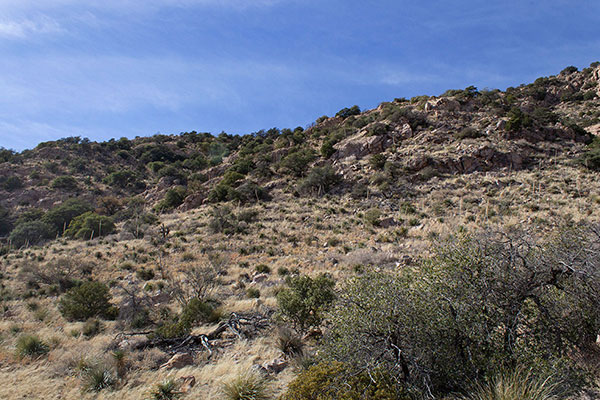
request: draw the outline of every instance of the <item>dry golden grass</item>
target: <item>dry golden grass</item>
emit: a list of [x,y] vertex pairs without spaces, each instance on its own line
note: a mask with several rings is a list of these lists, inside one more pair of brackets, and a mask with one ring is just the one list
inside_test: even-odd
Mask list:
[[[227,235],[209,233],[208,227],[210,206],[184,213],[175,212],[161,216],[161,222],[171,229],[170,246],[160,248],[152,243],[152,233],[144,239],[118,241],[113,237],[91,242],[57,240],[45,248],[34,248],[12,253],[0,260],[6,290],[16,296],[4,302],[0,327],[0,399],[142,399],[154,383],[170,378],[193,375],[197,383],[187,398],[218,399],[221,382],[280,356],[270,332],[253,340],[235,341],[209,359],[204,355],[197,356],[195,365],[174,371],[155,370],[169,356],[155,349],[128,355],[131,367],[124,385],[95,394],[82,393],[80,380],[72,368],[83,358],[103,359],[107,357],[112,341],[121,328],[114,322],[105,322],[103,332],[90,339],[76,335],[83,323],[65,321],[57,310],[57,297],[19,298],[30,290],[18,274],[25,260],[44,263],[59,257],[95,263],[92,278],[112,283],[114,300],[118,302],[125,298],[119,287],[124,286],[142,293],[147,283],[136,276],[135,270],[143,268],[155,270],[155,278],[149,281],[155,288],[147,294],[157,295],[162,276],[208,262],[210,254],[218,254],[225,260],[221,266],[224,271],[212,295],[221,301],[220,310],[225,317],[232,312],[262,311],[276,307],[275,293],[284,280],[278,273],[279,268],[311,274],[329,271],[338,281],[351,276],[359,265],[365,268],[402,268],[406,255],[413,260],[429,255],[431,241],[455,233],[458,228],[474,231],[484,227],[535,225],[542,229],[565,219],[600,221],[600,188],[597,183],[597,175],[573,166],[560,153],[557,162],[550,160],[540,169],[513,172],[501,171],[438,178],[413,184],[411,195],[403,200],[361,199],[326,197],[319,199],[298,199],[279,191],[272,202],[253,206],[259,212],[256,222],[251,223],[247,234]],[[37,360],[19,360],[14,357],[15,340],[22,333],[35,333],[52,346],[48,356]],[[364,212],[376,206],[384,218],[392,218],[398,224],[387,228],[374,227],[365,223]],[[247,275],[251,282],[258,264],[267,264],[271,269],[267,281],[239,288],[240,277]],[[273,378],[272,386],[279,394],[294,376],[294,368],[288,368]],[[260,299],[248,299],[245,291],[250,286],[260,290]],[[217,325],[207,324],[193,328],[196,334],[210,332]],[[407,201],[416,209],[413,214],[400,206]],[[433,145],[432,151],[447,152],[445,144]],[[399,156],[411,152],[410,144]],[[171,308],[178,310],[178,305],[172,301]]]

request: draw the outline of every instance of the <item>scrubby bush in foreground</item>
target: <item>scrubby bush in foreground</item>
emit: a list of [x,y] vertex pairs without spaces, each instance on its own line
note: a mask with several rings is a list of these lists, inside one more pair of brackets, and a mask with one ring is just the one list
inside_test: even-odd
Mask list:
[[369,274],[354,278],[341,291],[340,300],[331,314],[331,331],[322,354],[325,359],[343,362],[354,371],[375,371],[381,368],[390,372],[402,387],[425,394],[443,395],[464,390],[466,382],[484,381],[500,369],[531,368],[535,376],[546,376],[553,372],[564,381],[563,388],[576,390],[585,382],[586,370],[574,357],[593,347],[600,323],[600,229],[569,227],[546,240],[540,240],[522,232],[494,233],[458,238],[439,244],[436,257],[417,267],[404,269],[398,274]]

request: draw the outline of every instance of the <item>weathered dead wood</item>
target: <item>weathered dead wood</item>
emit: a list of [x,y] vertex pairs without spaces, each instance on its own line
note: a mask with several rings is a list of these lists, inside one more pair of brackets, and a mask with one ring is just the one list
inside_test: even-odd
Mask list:
[[[229,330],[240,339],[242,339],[254,336],[260,331],[270,326],[270,317],[262,314],[239,315],[233,312],[227,321],[222,322],[212,331],[205,335],[189,335],[184,337],[174,338],[160,338],[148,339],[132,346],[132,350],[141,350],[158,347],[169,353],[176,353],[184,351],[196,351],[204,349],[209,353],[209,358],[213,353],[213,346],[212,342],[220,338],[223,333]],[[115,337],[115,340],[126,336],[147,335],[153,332],[131,332],[129,333],[121,333]]]

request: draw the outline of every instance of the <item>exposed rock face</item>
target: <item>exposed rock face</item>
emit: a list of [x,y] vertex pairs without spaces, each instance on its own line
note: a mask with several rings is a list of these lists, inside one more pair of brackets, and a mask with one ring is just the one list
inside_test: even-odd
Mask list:
[[179,353],[176,354],[164,364],[160,366],[160,369],[164,369],[169,370],[169,369],[178,368],[176,369],[182,368],[186,366],[193,365],[194,359],[192,355],[188,353]]
[[178,208],[182,211],[187,211],[198,207],[203,204],[204,201],[206,200],[207,196],[205,192],[197,192],[190,195],[185,198],[183,204]]
[[460,111],[460,104],[457,100],[443,97],[441,98],[432,98],[426,102],[424,108],[426,112],[438,110],[449,111]]
[[343,159],[351,157],[358,159],[370,154],[378,153],[383,151],[388,147],[391,140],[388,135],[377,135],[367,136],[367,130],[362,130],[357,134],[349,137],[333,146],[337,150],[332,157],[333,160]]
[[586,131],[593,135],[598,136],[600,136],[600,124],[596,124],[586,128],[585,127]]
[[597,88],[596,86],[597,95],[600,97],[600,66],[598,66],[593,72],[593,76],[596,81]]

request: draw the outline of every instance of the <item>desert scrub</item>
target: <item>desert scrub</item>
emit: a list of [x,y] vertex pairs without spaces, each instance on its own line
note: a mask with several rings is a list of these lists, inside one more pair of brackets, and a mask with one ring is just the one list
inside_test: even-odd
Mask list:
[[115,317],[119,310],[109,302],[112,297],[107,286],[99,282],[89,281],[71,289],[60,299],[58,307],[62,315],[69,320],[85,320],[89,318],[101,316],[110,319]]
[[256,373],[244,373],[227,382],[222,385],[222,392],[224,400],[268,400],[272,398],[271,392],[265,379]]
[[348,400],[406,400],[410,399],[407,393],[395,385],[392,376],[382,370],[377,370],[370,373],[354,371],[341,362],[323,363],[311,366],[299,374],[297,378],[289,384],[287,392],[279,399],[284,400],[302,400],[306,399],[335,400],[341,399]]
[[40,339],[35,335],[24,334],[20,336],[17,340],[16,345],[16,353],[17,357],[21,358],[28,357],[38,357],[47,354],[49,350],[49,346]]

